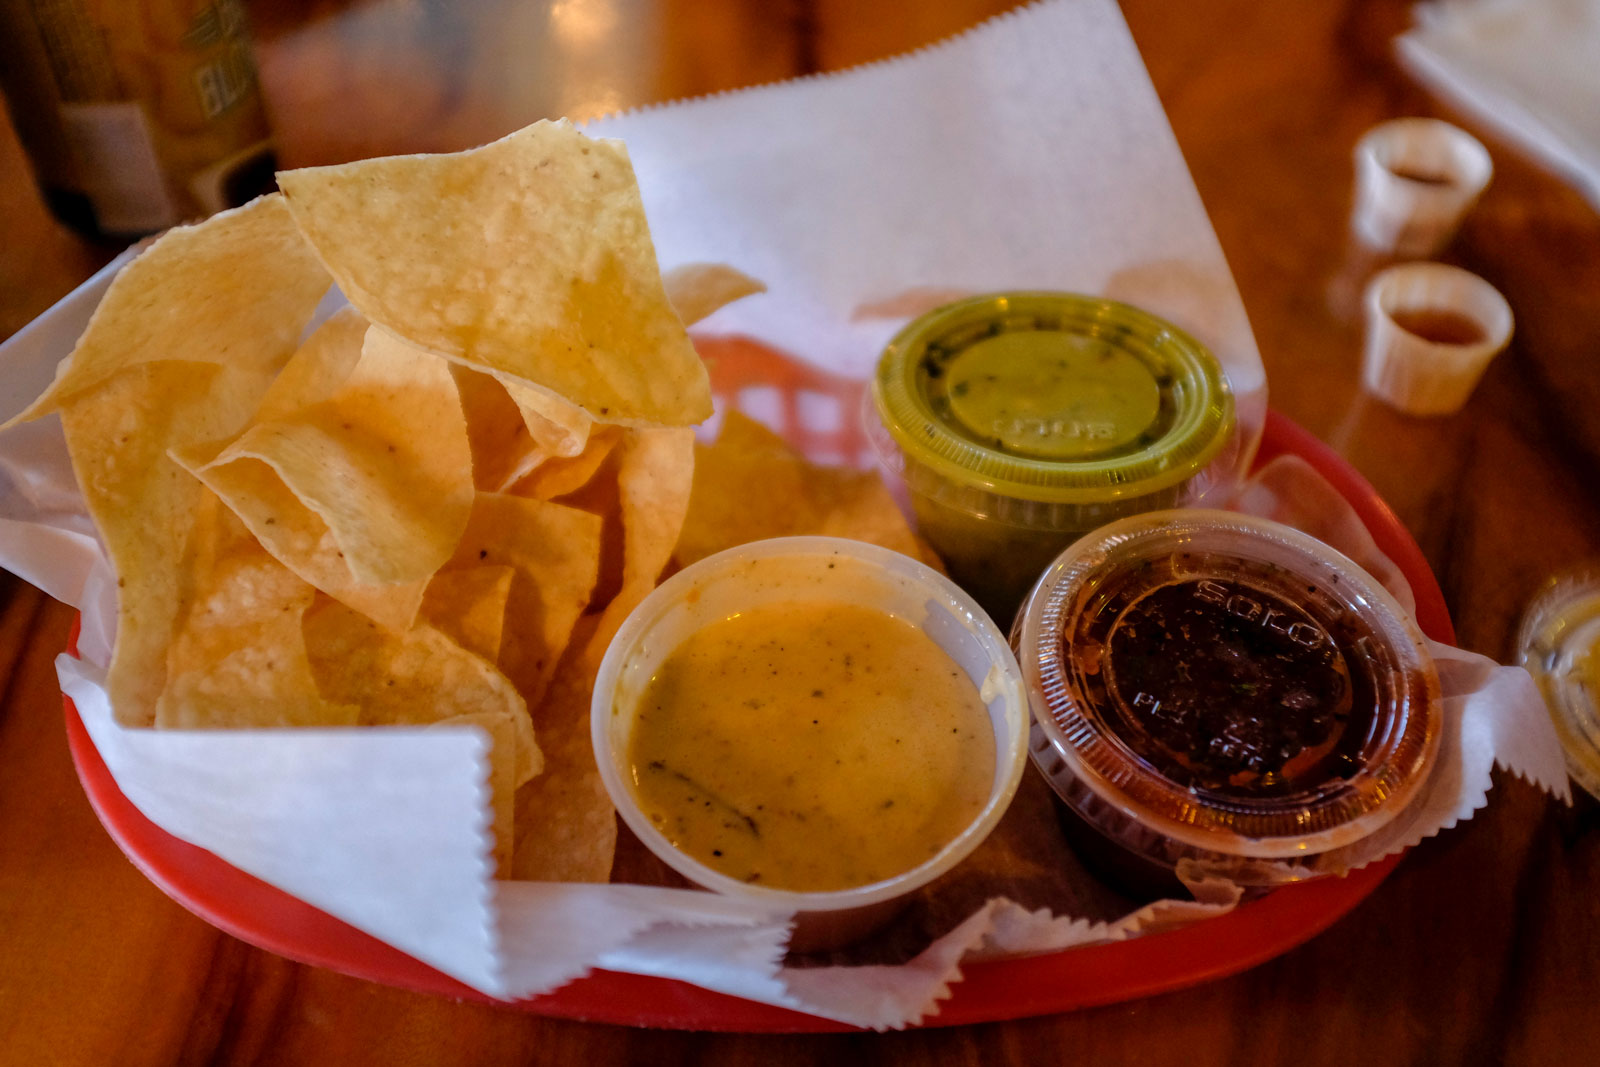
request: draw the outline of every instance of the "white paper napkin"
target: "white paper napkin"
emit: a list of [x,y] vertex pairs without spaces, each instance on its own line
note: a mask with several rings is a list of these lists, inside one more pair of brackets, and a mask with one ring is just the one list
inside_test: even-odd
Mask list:
[[1395,42],[1400,59],[1415,76],[1572,181],[1600,211],[1600,0],[1438,0],[1417,6],[1415,27]]
[[[1251,440],[1265,417],[1265,381],[1239,297],[1125,25],[1111,0],[1064,0],[1023,9],[931,50],[852,72],[620,116],[595,125],[592,132],[629,140],[662,263],[725,260],[765,279],[770,293],[726,308],[704,324],[708,330],[744,334],[839,372],[864,376],[886,337],[920,305],[944,293],[1025,287],[1072,289],[1124,298],[1171,318],[1209,344],[1226,365]],[[549,990],[595,966],[671,978],[868,1027],[900,1027],[936,1010],[966,955],[1040,951],[1117,938],[1226,911],[1239,897],[1231,885],[1199,884],[1195,901],[1165,902],[1103,925],[992,902],[904,967],[781,969],[788,917],[702,893],[645,887],[496,883],[488,879],[483,740],[473,732],[392,730],[207,733],[127,731],[113,723],[99,681],[114,617],[114,585],[72,498],[48,429],[0,434],[0,562],[85,610],[84,660],[60,660],[61,679],[120,789],[159,826],[489,994],[513,999]],[[1460,804],[1480,805],[1494,757],[1544,784],[1563,782],[1559,755],[1522,735],[1539,732],[1529,693],[1512,682],[1464,705]],[[110,279],[103,274],[0,349],[6,411],[17,410],[43,386]],[[1507,679],[1484,661],[1479,682]]]

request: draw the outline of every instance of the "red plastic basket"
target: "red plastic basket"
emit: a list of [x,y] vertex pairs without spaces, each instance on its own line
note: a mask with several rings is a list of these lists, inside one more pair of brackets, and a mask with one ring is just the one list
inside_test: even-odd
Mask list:
[[[1346,876],[1288,886],[1223,916],[1187,928],[1123,942],[1091,946],[1022,959],[966,964],[950,999],[923,1026],[965,1024],[1072,1010],[1170,991],[1243,970],[1308,941],[1372,893],[1399,859],[1393,857]],[[120,794],[70,700],[65,701],[69,746],[86,794],[109,834],[142,872],[188,910],[227,933],[281,956],[389,985],[462,999],[489,999],[436,970],[160,829]],[[776,429],[813,458],[862,465],[870,462],[869,446],[858,416],[864,383],[817,370],[742,338],[700,338],[696,343],[710,365],[719,411],[739,407]],[[507,1007],[548,1015],[651,1027],[762,1032],[838,1031],[850,1026],[668,980],[598,970],[551,993]],[[1453,642],[1453,630],[1439,588],[1414,540],[1366,481],[1325,445],[1287,419],[1269,413],[1257,463],[1288,453],[1305,458],[1336,487],[1362,518],[1381,550],[1397,563],[1413,586],[1421,629],[1439,641]]]

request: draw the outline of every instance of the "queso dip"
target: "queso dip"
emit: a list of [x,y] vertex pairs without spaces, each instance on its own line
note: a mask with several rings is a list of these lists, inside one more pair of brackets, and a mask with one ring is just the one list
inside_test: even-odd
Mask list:
[[801,891],[828,891],[862,886],[901,874],[927,861],[968,826],[988,801],[997,756],[989,716],[972,681],[926,634],[906,621],[842,602],[768,605],[733,615],[697,631],[661,662],[639,699],[627,755],[639,807],[676,848],[725,875],[754,884]]

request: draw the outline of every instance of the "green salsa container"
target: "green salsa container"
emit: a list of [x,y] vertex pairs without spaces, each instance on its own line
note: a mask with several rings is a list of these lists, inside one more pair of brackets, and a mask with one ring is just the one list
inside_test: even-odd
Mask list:
[[1170,323],[1124,303],[1068,293],[1029,291],[978,296],[932,311],[909,324],[886,346],[870,392],[878,423],[868,425],[881,462],[904,480],[921,535],[943,556],[952,576],[996,618],[1009,619],[1038,576],[1064,547],[1098,526],[1139,512],[1194,504],[1234,473],[1238,444],[1233,396],[1219,362],[1202,344]]

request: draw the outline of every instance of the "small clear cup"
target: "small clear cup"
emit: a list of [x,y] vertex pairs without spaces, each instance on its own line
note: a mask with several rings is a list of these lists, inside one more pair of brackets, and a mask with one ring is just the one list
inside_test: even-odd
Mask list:
[[1565,754],[1569,776],[1582,788],[1600,800],[1600,563],[1592,563],[1552,577],[1525,610],[1517,642],[1519,663],[1528,669],[1538,683]]
[[1274,885],[1349,869],[1378,858],[1364,842],[1403,811],[1425,780],[1436,757],[1441,734],[1440,685],[1422,636],[1391,595],[1347,558],[1298,530],[1231,512],[1190,509],[1132,517],[1109,525],[1074,544],[1043,574],[1014,626],[1013,637],[1035,716],[1029,753],[1068,811],[1130,863],[1113,865],[1112,876],[1131,867],[1170,872],[1183,860],[1242,885]]
[[1445,415],[1463,407],[1493,358],[1508,345],[1513,329],[1512,311],[1503,296],[1486,281],[1462,269],[1438,263],[1407,263],[1385,269],[1373,278],[1366,289],[1366,339],[1363,360],[1363,386],[1397,409],[1413,415]]
[[[834,947],[857,940],[893,916],[912,893],[950,871],[975,849],[999,822],[1017,789],[1025,760],[1029,716],[1021,676],[1004,635],[966,593],[938,572],[901,554],[860,542],[830,537],[788,537],[755,542],[712,555],[689,566],[663,583],[633,611],[609,646],[597,676],[591,710],[592,743],[602,780],[623,821],[650,851],[696,885],[722,894],[794,910],[797,924],[789,947],[797,952]],[[979,689],[994,736],[995,764],[988,799],[966,827],[928,860],[893,877],[865,885],[833,891],[798,891],[746,883],[720,872],[677,849],[642,810],[632,785],[628,748],[638,701],[659,665],[693,633],[740,612],[799,602],[857,605],[914,624],[930,637]]]
[[1452,238],[1462,218],[1485,189],[1493,174],[1492,159],[1482,143],[1464,131],[1439,119],[1403,117],[1376,125],[1362,137],[1355,148],[1356,186],[1351,226],[1359,239],[1371,249],[1413,259],[1428,258],[1442,249]]

